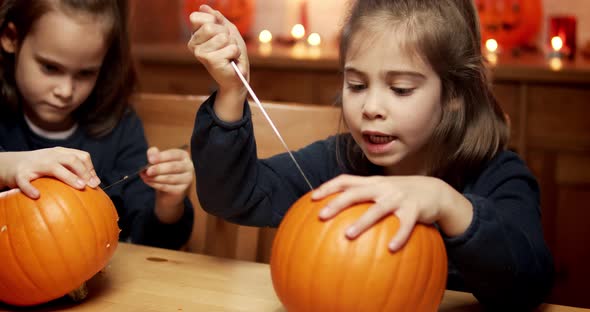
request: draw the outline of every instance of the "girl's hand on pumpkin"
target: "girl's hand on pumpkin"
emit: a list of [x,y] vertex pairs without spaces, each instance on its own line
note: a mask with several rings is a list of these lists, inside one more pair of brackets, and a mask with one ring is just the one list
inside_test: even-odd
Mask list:
[[346,208],[361,202],[375,202],[354,224],[348,228],[345,234],[349,239],[354,239],[381,219],[391,214],[397,216],[400,222],[400,228],[388,245],[389,249],[394,252],[404,246],[417,222],[428,224],[438,223],[444,233],[449,236],[455,236],[464,232],[472,221],[473,209],[471,203],[463,196],[442,180],[436,178],[423,176],[377,176],[365,177],[346,175],[342,175],[321,185],[312,195],[312,199],[319,199],[337,192],[343,192],[320,211],[320,218],[324,220],[330,219]]
[[145,183],[156,190],[156,201],[155,208],[156,214],[161,221],[167,223],[173,223],[179,219],[184,211],[184,206],[183,201],[189,188],[193,181],[194,173],[194,168],[188,152],[182,149],[172,149],[161,151],[155,147],[150,147],[147,152],[148,160],[151,165],[144,171],[140,173],[140,176]]
[[77,189],[83,189],[87,186],[94,188],[100,184],[100,180],[97,176],[93,165],[89,153],[79,150],[60,147],[49,148],[23,152],[4,152],[0,153],[0,187],[19,188],[26,196],[36,199],[40,196],[39,191],[29,182],[44,176],[52,176]]

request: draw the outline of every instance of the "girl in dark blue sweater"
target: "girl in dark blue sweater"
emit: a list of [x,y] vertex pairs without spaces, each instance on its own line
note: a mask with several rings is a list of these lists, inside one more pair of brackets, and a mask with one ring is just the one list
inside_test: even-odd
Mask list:
[[119,213],[120,239],[132,242],[170,248],[179,248],[187,241],[192,229],[193,210],[185,194],[193,180],[193,166],[187,151],[176,149],[161,151],[154,147],[148,149],[141,122],[128,104],[135,84],[135,73],[132,66],[127,27],[127,1],[108,0],[60,1],[38,0],[4,0],[0,10],[0,191],[5,188],[19,188],[27,195],[34,198],[43,196],[28,182],[41,176],[53,176],[77,188],[90,187],[106,186],[137,170],[142,165],[151,164],[146,171],[124,183],[118,184],[107,190]]
[[[343,235],[353,240],[382,218],[392,214],[400,218],[401,228],[385,247],[394,252],[403,246],[416,223],[436,224],[444,238],[450,263],[448,288],[471,291],[485,306],[498,310],[528,310],[541,303],[552,287],[553,262],[543,237],[540,215],[539,190],[536,180],[518,155],[506,150],[509,134],[504,114],[491,93],[480,48],[480,36],[475,8],[470,0],[358,0],[353,6],[340,38],[340,54],[343,76],[341,99],[343,118],[349,132],[314,143],[293,153],[315,189],[312,196],[319,199],[336,192],[341,192],[318,216],[323,219],[331,218],[354,203],[370,201],[374,203]],[[288,155],[284,154],[267,159],[258,159],[250,112],[245,102],[247,92],[229,62],[234,60],[247,78],[249,70],[246,49],[235,27],[216,11],[205,6],[190,16],[195,30],[188,46],[219,84],[219,91],[201,107],[196,119],[192,142],[192,154],[198,182],[198,195],[203,208],[212,213],[237,223],[260,226],[277,226],[293,202],[310,190]]]

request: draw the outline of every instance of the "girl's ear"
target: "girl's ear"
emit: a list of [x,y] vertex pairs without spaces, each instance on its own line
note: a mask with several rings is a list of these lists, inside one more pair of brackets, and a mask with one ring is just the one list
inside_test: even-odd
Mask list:
[[18,40],[16,27],[11,21],[5,28],[2,32],[0,39],[0,43],[4,51],[8,53],[15,53],[17,49],[17,44]]

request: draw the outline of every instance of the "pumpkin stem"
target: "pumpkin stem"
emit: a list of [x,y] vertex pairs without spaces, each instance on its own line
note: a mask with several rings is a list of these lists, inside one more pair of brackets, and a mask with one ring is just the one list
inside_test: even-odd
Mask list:
[[88,289],[85,282],[83,284],[74,290],[68,293],[67,296],[71,298],[74,302],[79,302],[86,298],[86,297],[88,294]]

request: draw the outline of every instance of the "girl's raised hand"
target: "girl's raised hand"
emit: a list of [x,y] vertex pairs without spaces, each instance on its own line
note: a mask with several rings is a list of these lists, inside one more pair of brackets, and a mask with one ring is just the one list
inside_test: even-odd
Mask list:
[[400,228],[388,245],[389,249],[394,252],[403,246],[408,239],[416,222],[431,224],[437,222],[445,234],[451,236],[459,235],[465,231],[471,222],[473,211],[471,204],[467,199],[442,180],[436,178],[423,176],[377,176],[365,177],[346,175],[342,175],[321,185],[312,195],[312,199],[316,200],[337,192],[342,192],[320,211],[320,218],[325,220],[333,217],[341,211],[355,204],[363,202],[375,202],[354,224],[348,228],[345,234],[349,239],[354,239],[381,219],[391,214],[396,215],[400,221]]
[[97,176],[90,157],[89,153],[79,150],[60,147],[49,148],[23,152],[4,152],[0,153],[0,187],[19,188],[26,196],[36,199],[40,196],[39,191],[29,182],[44,176],[52,176],[77,189],[82,189],[88,186],[95,188],[100,184],[100,180]]
[[249,78],[249,68],[246,45],[237,28],[219,12],[206,5],[202,5],[198,11],[191,13],[190,18],[193,29],[193,33],[188,43],[188,48],[192,52],[199,62],[201,62],[219,86],[220,93],[236,91],[243,92],[244,88],[239,78],[230,63],[233,60],[247,79]]
[[156,215],[164,222],[171,223],[181,217],[184,210],[183,200],[193,180],[194,172],[194,168],[188,152],[185,150],[176,148],[162,151],[155,147],[152,147],[147,150],[148,161],[150,165],[146,170],[140,173],[142,180],[148,185],[156,190]]

